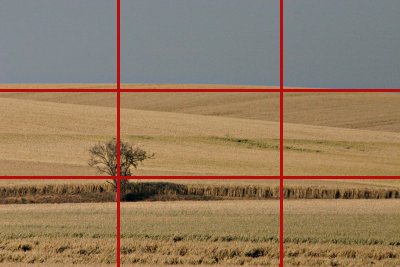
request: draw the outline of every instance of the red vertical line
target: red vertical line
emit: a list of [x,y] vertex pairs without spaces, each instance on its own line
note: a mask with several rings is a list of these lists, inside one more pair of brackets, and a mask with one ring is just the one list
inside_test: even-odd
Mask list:
[[116,39],[117,39],[116,45],[117,55],[116,53],[117,61],[116,71],[117,89],[117,145],[117,191],[117,253],[116,258],[117,256],[117,267],[121,267],[121,260],[120,256],[121,246],[121,223],[120,225],[121,217],[121,172],[120,167],[121,161],[120,163],[121,158],[120,143],[121,143],[120,136],[120,99],[121,79],[120,81],[121,73],[121,13],[121,4],[120,0],[116,0],[116,15],[117,19],[116,23],[118,28],[116,29],[117,33]]
[[120,267],[120,241],[121,237],[120,232],[120,208],[121,190],[120,186],[121,182],[121,145],[120,130],[121,126],[120,121],[120,93],[118,90],[117,95],[117,145],[116,143],[117,149],[117,201],[117,267]]
[[120,257],[121,239],[121,233],[120,229],[121,229],[120,225],[121,211],[120,207],[121,199],[121,181],[120,177],[117,177],[117,256],[116,254],[117,260],[117,267],[119,267],[121,266]]
[[120,0],[117,0],[117,37],[116,35],[117,41],[116,45],[117,51],[116,50],[117,54],[116,56],[117,58],[116,67],[117,72],[116,70],[117,78],[116,76],[117,84],[117,90],[120,90],[121,88],[121,5]]
[[284,219],[284,179],[283,181],[284,175],[284,142],[284,115],[283,111],[284,99],[284,0],[280,0],[280,263],[280,267],[284,267],[284,223],[283,225]]
[[284,211],[283,205],[284,201],[284,189],[283,191],[284,185],[284,181],[282,177],[280,180],[280,265],[278,266],[283,267],[284,261],[284,234],[283,223],[284,215],[283,217]]
[[118,90],[117,95],[117,148],[117,178],[116,176],[117,182],[117,267],[121,266],[120,260],[121,242],[121,229],[120,222],[121,214],[120,210],[121,192],[121,149],[120,142],[121,144],[120,135],[120,93]]

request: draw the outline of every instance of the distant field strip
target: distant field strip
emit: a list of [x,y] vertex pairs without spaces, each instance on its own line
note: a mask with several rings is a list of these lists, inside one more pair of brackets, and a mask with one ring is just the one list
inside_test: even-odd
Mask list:
[[115,84],[106,83],[102,84],[77,83],[67,83],[47,84],[33,83],[27,84],[17,83],[14,83],[10,84],[0,84],[0,88],[3,89],[84,89],[109,89],[116,88]]

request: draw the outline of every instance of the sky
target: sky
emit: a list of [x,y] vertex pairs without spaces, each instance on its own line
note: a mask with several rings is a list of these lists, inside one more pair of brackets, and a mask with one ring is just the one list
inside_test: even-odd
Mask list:
[[[123,83],[199,83],[279,85],[279,0],[122,0],[121,34],[121,78]],[[400,0],[285,0],[285,86],[348,88],[400,88],[400,15]],[[115,0],[0,0],[0,83],[114,83],[116,79],[116,17]]]
[[285,85],[290,86],[342,88],[400,88],[400,0],[285,0]]
[[270,0],[153,0],[123,1],[122,10],[123,33],[122,46],[122,81],[132,83],[136,82],[173,83],[212,83],[235,84],[279,85],[279,1]]
[[103,83],[114,83],[116,78],[116,57],[115,53],[116,47],[116,30],[115,1],[105,0],[0,0],[0,83],[82,83],[86,82]]

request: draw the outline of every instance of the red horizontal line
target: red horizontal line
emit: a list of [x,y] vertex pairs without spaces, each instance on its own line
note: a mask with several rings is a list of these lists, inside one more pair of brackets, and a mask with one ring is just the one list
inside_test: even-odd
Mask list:
[[35,93],[45,92],[48,93],[63,93],[67,92],[76,93],[80,92],[84,93],[88,92],[93,93],[95,92],[98,93],[117,92],[117,89],[70,89],[66,88],[60,89],[49,88],[45,89],[36,88],[34,89],[16,89],[8,88],[6,89],[0,89],[0,93],[8,92],[13,93],[18,93],[22,92]]
[[278,180],[281,178],[278,176],[224,176],[226,175],[220,176],[213,176],[209,175],[211,176],[136,176],[122,177],[120,178],[137,179],[149,180],[151,179],[170,180],[174,179],[175,180],[186,180],[184,179],[192,180],[201,179],[208,180],[206,179],[213,180],[219,179],[224,180],[229,180],[246,179],[269,180],[274,179]]
[[[196,93],[265,93],[276,93],[280,92],[280,89],[121,89],[120,92],[133,93],[152,93],[156,92],[161,93],[185,93],[189,92]],[[119,90],[115,89],[69,89],[66,88],[62,89],[49,88],[45,89],[38,88],[32,89],[16,89],[9,88],[5,89],[0,89],[0,93],[20,93],[24,92],[31,93],[89,93],[115,93]],[[304,89],[289,89],[283,89],[283,92],[288,93],[400,93],[400,89]]]
[[157,92],[161,93],[172,92],[213,92],[234,93],[239,93],[250,92],[254,93],[259,92],[280,92],[280,89],[240,89],[242,88],[234,89],[212,89],[214,88],[206,89],[154,89],[148,88],[150,89],[122,89],[119,91],[124,92],[131,92],[142,93]]
[[311,180],[315,179],[324,180],[349,179],[400,179],[400,176],[371,176],[365,175],[363,176],[284,176],[284,179],[301,180]]
[[103,179],[101,180],[107,179],[111,179],[114,177],[110,176],[0,176],[0,180],[5,180],[20,179],[24,179],[31,180],[29,179],[36,180],[42,179],[53,180],[63,179],[70,180],[91,179],[96,180]]
[[360,89],[362,88],[356,89],[352,89],[350,88],[346,89],[340,88],[342,89],[310,89],[306,88],[294,89],[286,88],[288,89],[283,89],[284,92],[289,93],[340,93],[371,93],[371,92],[375,93],[396,92],[400,92],[400,89],[380,89],[376,88],[370,89]]
[[[151,179],[168,180],[197,180],[204,179],[215,180],[219,179],[224,180],[234,180],[243,179],[252,180],[250,179],[259,180],[279,180],[281,176],[230,176],[224,175],[216,176],[212,175],[208,176],[204,175],[198,176],[187,176],[181,175],[183,176],[123,176],[119,177],[119,178],[151,180]],[[351,179],[400,179],[400,176],[366,176],[368,175],[360,176],[304,176],[288,175],[284,175],[282,179],[291,180],[313,180],[318,179],[322,180]],[[117,179],[118,177],[112,176],[0,176],[0,180],[23,179],[29,179],[36,180],[40,179],[57,180],[61,179],[72,180],[88,179],[97,180],[113,179]]]

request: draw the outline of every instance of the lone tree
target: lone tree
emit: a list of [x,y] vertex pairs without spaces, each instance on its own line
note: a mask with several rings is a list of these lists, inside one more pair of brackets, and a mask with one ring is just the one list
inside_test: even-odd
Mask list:
[[[90,159],[87,164],[92,167],[97,169],[98,172],[107,174],[111,176],[117,176],[117,141],[115,137],[109,141],[104,143],[99,143],[93,146],[89,150],[90,155]],[[132,145],[126,142],[120,141],[120,176],[132,176],[132,170],[137,169],[138,165],[146,159],[153,158],[154,154],[149,154],[144,150],[139,147]],[[128,186],[128,178],[124,179],[121,179],[121,196],[125,196],[126,191]],[[111,183],[113,186],[115,191],[117,191],[118,180],[113,178]]]

